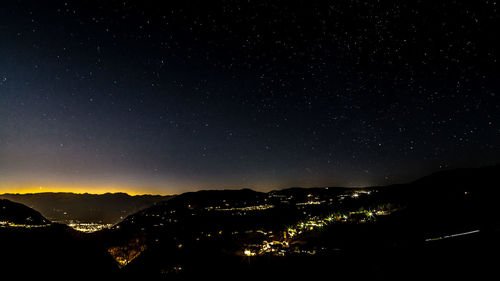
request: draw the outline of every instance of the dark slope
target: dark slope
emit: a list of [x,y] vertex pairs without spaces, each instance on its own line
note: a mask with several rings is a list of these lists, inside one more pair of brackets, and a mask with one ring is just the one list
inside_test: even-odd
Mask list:
[[249,205],[258,205],[265,204],[268,196],[264,193],[258,192],[248,189],[240,190],[216,190],[192,192],[184,193],[180,195],[172,197],[171,199],[155,203],[154,205],[139,212],[131,215],[117,225],[122,228],[133,227],[134,225],[143,227],[153,224],[158,224],[166,221],[171,222],[178,222],[180,218],[186,219],[201,211],[212,209],[223,209],[231,207],[243,207]]
[[[264,221],[263,217],[269,217],[268,213],[255,216],[235,216],[223,211],[215,211],[230,208],[236,208],[251,205],[266,205],[267,198],[266,194],[246,189],[241,190],[221,190],[190,192],[179,195],[165,201],[159,202],[135,214],[129,216],[111,230],[104,233],[111,233],[110,239],[116,242],[134,239],[139,236],[147,243],[155,244],[157,240],[168,241],[175,246],[193,238],[200,233],[214,233],[236,231],[244,231],[270,222],[269,218]],[[284,217],[276,213],[275,218]]]
[[477,168],[464,168],[442,171],[431,174],[431,175],[420,178],[411,183],[413,185],[426,186],[430,187],[435,186],[441,186],[444,188],[442,189],[451,188],[455,189],[456,186],[463,187],[476,187],[482,190],[483,189],[499,188],[498,183],[500,183],[500,164],[496,165]]
[[1,273],[22,280],[39,280],[46,278],[61,280],[65,279],[94,278],[98,276],[107,277],[117,274],[117,268],[115,262],[100,242],[92,236],[81,233],[61,224],[53,224],[38,212],[24,205],[7,200],[0,199],[0,219],[3,223],[0,228],[0,237],[1,245],[0,263]]
[[378,193],[374,196],[373,200],[388,200],[405,206],[405,210],[400,214],[402,221],[410,222],[415,227],[423,229],[430,228],[429,235],[439,231],[443,233],[478,228],[498,227],[497,208],[500,202],[500,165],[481,168],[449,170],[435,173],[417,180],[408,184],[384,187],[380,188]]
[[83,235],[64,225],[54,224],[46,227],[32,228],[0,228],[0,237],[2,244],[0,259],[0,268],[2,268],[2,274],[6,274],[12,278],[17,277],[18,280],[81,280],[85,279],[98,280],[111,277],[118,274],[118,269],[114,261],[101,244],[87,235]]
[[0,199],[0,221],[6,223],[8,222],[16,224],[33,225],[44,225],[50,222],[42,216],[39,212],[32,209],[22,204],[14,202],[4,199]]

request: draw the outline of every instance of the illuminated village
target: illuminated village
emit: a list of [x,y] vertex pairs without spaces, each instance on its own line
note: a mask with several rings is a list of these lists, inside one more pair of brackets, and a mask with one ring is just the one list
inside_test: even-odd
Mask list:
[[[348,190],[339,194],[318,195],[313,192],[307,194],[303,200],[294,195],[284,195],[278,192],[272,192],[258,200],[238,201],[222,199],[219,204],[213,204],[199,207],[187,200],[183,203],[184,211],[165,207],[154,209],[136,216],[129,217],[122,223],[111,228],[112,231],[119,231],[124,227],[133,227],[139,223],[137,221],[146,219],[149,223],[140,223],[141,230],[147,233],[156,233],[151,240],[155,243],[159,243],[168,238],[160,234],[169,229],[178,227],[181,219],[179,212],[183,212],[187,218],[200,217],[244,218],[259,217],[275,209],[285,207],[294,209],[299,215],[298,220],[293,224],[276,227],[271,221],[269,227],[249,228],[249,225],[229,228],[222,224],[220,229],[206,229],[190,235],[194,241],[187,240],[176,236],[171,238],[177,242],[177,248],[182,251],[184,244],[197,243],[204,241],[223,239],[235,241],[241,245],[240,250],[236,249],[234,254],[248,257],[261,256],[313,255],[326,249],[305,247],[301,237],[313,233],[333,224],[359,224],[374,223],[378,217],[388,215],[398,209],[388,204],[381,204],[375,208],[365,208],[357,203],[358,200],[366,199],[376,191],[370,190],[358,189],[354,190]],[[120,265],[124,266],[139,256],[146,247],[147,241],[133,240],[127,244],[114,246],[109,249],[110,253]],[[343,211],[338,211],[339,204],[343,204],[344,200],[358,206],[354,209],[347,209]],[[277,220],[275,225],[281,225]]]

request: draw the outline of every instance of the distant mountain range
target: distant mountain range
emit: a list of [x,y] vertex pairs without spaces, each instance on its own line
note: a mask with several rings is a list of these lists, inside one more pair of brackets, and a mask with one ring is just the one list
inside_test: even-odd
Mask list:
[[118,222],[127,216],[151,205],[156,202],[168,199],[171,196],[149,195],[131,196],[124,193],[108,193],[99,195],[93,194],[57,193],[35,193],[33,194],[4,194],[0,195],[0,199],[6,199],[23,204],[37,210],[49,220],[64,223],[68,223],[72,222],[113,224]]

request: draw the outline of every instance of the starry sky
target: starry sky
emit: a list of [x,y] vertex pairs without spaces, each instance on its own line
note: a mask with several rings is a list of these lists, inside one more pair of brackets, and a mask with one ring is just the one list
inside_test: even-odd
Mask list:
[[407,182],[440,169],[481,166],[500,162],[500,139],[499,2],[494,0],[465,2],[459,1],[229,1],[29,1],[13,0],[0,3],[0,192],[68,191],[98,193],[109,191],[168,194],[201,189],[224,188],[249,188],[267,190],[295,186],[368,186]]

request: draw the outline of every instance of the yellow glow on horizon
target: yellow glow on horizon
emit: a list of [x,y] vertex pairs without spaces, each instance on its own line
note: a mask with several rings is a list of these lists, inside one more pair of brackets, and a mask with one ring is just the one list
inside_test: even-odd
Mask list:
[[63,185],[8,185],[2,184],[0,187],[0,194],[6,193],[21,194],[46,193],[71,193],[82,194],[86,193],[91,194],[120,193],[126,193],[132,196],[139,195],[149,194],[154,195],[171,195],[164,192],[160,192],[156,189],[151,189],[139,187],[132,187],[124,186],[120,187],[116,186],[103,186],[99,185],[91,186],[93,185],[85,186]]

